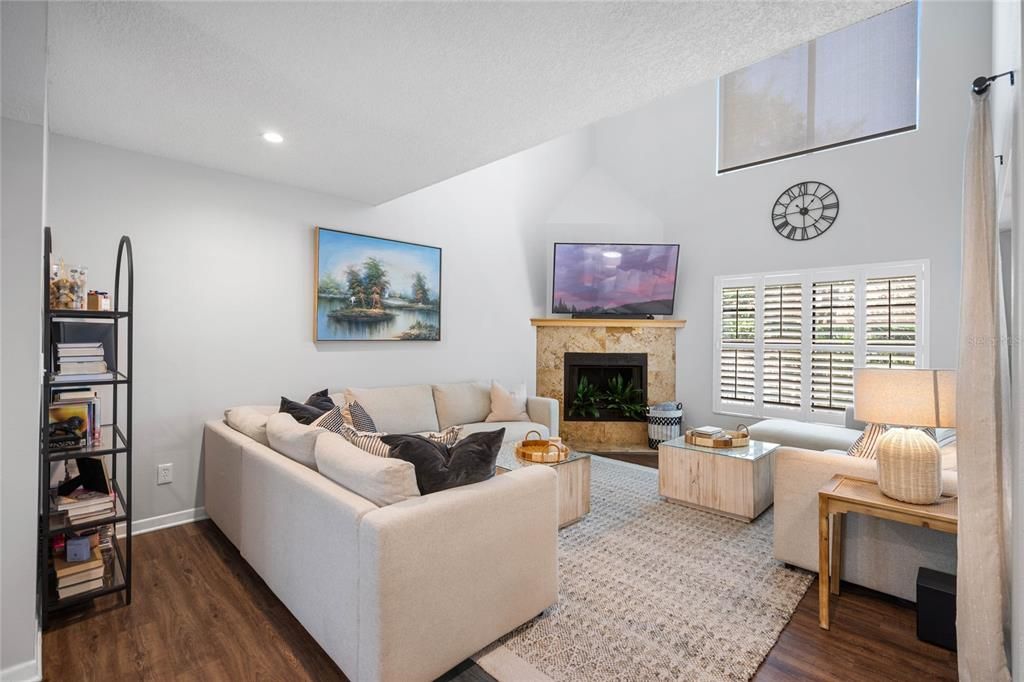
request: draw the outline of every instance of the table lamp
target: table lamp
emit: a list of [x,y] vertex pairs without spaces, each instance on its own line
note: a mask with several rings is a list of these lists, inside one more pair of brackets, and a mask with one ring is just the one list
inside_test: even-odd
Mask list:
[[907,427],[954,427],[956,418],[956,370],[860,368],[854,370],[854,410],[856,419],[871,423],[897,425],[886,430],[879,440],[876,448],[879,488],[884,494],[895,499],[916,504],[932,504],[940,499],[942,491],[942,467],[940,449],[936,440],[921,430]]

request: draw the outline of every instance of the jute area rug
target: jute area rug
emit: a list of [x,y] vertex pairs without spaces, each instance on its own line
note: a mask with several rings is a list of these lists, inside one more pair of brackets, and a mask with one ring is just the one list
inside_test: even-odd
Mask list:
[[478,664],[502,682],[625,680],[677,680],[698,681],[749,680],[770,650],[813,579],[807,572],[786,568],[772,557],[772,509],[750,524],[666,502],[658,494],[657,470],[595,456],[592,460],[591,513],[581,521],[559,532],[560,601],[543,615],[518,628],[474,657]]

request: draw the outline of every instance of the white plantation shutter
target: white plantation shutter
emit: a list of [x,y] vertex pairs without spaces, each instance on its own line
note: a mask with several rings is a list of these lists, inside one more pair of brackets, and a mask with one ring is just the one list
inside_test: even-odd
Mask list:
[[798,282],[766,285],[763,290],[763,310],[762,323],[763,337],[762,376],[762,399],[764,404],[799,408],[802,403],[802,360],[801,345],[803,334],[803,301],[802,284]]
[[811,352],[811,408],[817,410],[843,411],[848,406],[853,404],[853,383],[854,353],[850,351],[815,350]]
[[763,302],[764,314],[763,318],[764,340],[766,344],[787,343],[800,344],[802,337],[802,286],[799,282],[790,284],[764,286]]
[[854,344],[856,299],[856,285],[854,280],[814,282],[812,286],[812,338],[814,343],[822,343],[842,345],[850,345]]
[[754,346],[756,327],[756,289],[752,286],[724,288],[721,293],[720,325],[721,329],[719,363],[719,399],[724,401],[753,404],[755,397],[755,351]]
[[733,402],[753,403],[755,395],[755,371],[754,362],[755,358],[753,348],[748,349],[734,348],[723,348],[721,352],[720,387],[720,399]]
[[868,346],[915,346],[916,340],[917,284],[915,275],[898,277],[869,278],[866,283],[865,310],[866,342]]
[[715,411],[752,417],[783,416],[836,423],[843,422],[845,409],[854,403],[854,367],[927,368],[927,261],[857,266],[800,273],[775,273],[716,278]]

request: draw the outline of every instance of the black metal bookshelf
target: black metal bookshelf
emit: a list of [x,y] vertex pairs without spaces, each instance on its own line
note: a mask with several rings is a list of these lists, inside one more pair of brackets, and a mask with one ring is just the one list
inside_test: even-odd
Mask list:
[[[131,240],[123,235],[118,245],[115,270],[113,310],[88,310],[51,309],[49,295],[52,246],[51,228],[44,230],[42,345],[44,364],[41,401],[39,452],[39,552],[37,571],[40,619],[43,627],[47,627],[50,614],[59,610],[83,604],[103,595],[122,593],[124,605],[131,604],[132,522],[132,420],[133,270]],[[112,515],[73,524],[50,510],[50,485],[52,465],[82,457],[109,457],[110,486],[114,496],[114,509]],[[51,552],[51,539],[58,535],[87,530],[112,525],[110,556],[105,561],[102,587],[60,599],[55,584]],[[53,389],[110,386],[112,398],[109,423],[102,425],[100,441],[73,448],[51,447],[47,433],[49,410],[53,402]],[[111,378],[102,380],[64,380],[56,373],[55,327],[74,323],[110,324],[111,351],[108,364]],[[117,528],[123,524],[124,539],[118,537]],[[125,345],[121,346],[121,330],[125,331]],[[122,273],[127,286],[121,287]]]

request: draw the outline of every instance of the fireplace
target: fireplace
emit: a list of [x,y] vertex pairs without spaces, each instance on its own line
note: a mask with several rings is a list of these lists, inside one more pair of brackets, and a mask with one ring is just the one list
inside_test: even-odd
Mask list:
[[564,420],[584,422],[633,422],[644,420],[643,408],[647,403],[648,358],[646,353],[590,353],[568,352],[563,355],[564,377]]

